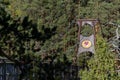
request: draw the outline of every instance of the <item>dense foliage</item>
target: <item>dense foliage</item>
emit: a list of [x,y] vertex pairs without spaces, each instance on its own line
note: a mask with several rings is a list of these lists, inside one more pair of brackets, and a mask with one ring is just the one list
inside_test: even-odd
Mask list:
[[87,79],[92,80],[116,80],[120,78],[120,77],[117,76],[117,72],[115,72],[115,62],[114,57],[115,59],[114,55],[115,56],[112,52],[110,52],[107,42],[101,37],[99,36],[101,35],[97,35],[97,41],[96,54],[94,54],[94,58],[93,56],[89,61],[87,61],[89,68],[89,70],[85,69],[80,71],[80,75],[82,75],[81,78],[83,80],[89,80]]
[[[114,65],[112,52],[109,52],[108,48],[110,47],[106,46],[107,41],[102,40],[104,39],[108,39],[114,36],[115,35],[114,30],[114,26],[108,25],[107,25],[109,21],[119,23],[120,21],[119,19],[120,15],[120,1],[118,0],[57,0],[59,1],[53,0],[2,0],[0,3],[0,46],[1,56],[4,56],[13,61],[19,66],[22,72],[21,74],[21,78],[25,76],[25,74],[32,79],[32,78],[36,79],[33,76],[33,72],[37,75],[36,80],[39,78],[45,80],[44,75],[47,75],[47,79],[58,80],[62,78],[52,76],[52,72],[55,68],[59,73],[61,70],[65,71],[65,67],[79,62],[75,62],[76,49],[78,42],[77,37],[78,27],[76,24],[76,20],[80,18],[81,19],[91,19],[97,19],[100,21],[101,27],[98,27],[101,29],[101,33],[100,37],[104,37],[96,39],[98,40],[96,46],[96,53],[94,57],[94,58],[89,61],[88,62],[88,66],[91,68],[90,73],[91,75],[95,74],[94,78],[99,80],[104,79],[102,78],[107,79],[106,76],[107,73],[102,71],[102,69],[112,72],[111,75],[114,76]],[[83,77],[83,80],[89,79],[90,75],[86,77],[83,76],[88,73],[83,71],[84,75],[82,73]],[[98,68],[100,68],[100,74],[103,74],[101,75],[97,75],[98,73]],[[101,65],[106,65],[99,67],[95,66],[100,64]],[[89,29],[88,29],[87,29],[82,32],[89,31]],[[82,63],[84,64],[79,63],[81,66],[86,63]],[[93,71],[96,70],[96,72]],[[93,80],[92,77],[91,80]],[[95,63],[96,65],[93,64]]]

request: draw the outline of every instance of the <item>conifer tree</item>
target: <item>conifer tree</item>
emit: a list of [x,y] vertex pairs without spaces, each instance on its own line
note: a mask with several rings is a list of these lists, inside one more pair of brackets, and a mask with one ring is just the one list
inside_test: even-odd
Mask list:
[[[41,68],[38,64],[47,65],[42,62],[49,61],[48,65],[52,65],[50,63],[54,62],[58,65],[60,63],[66,65],[69,63],[72,63],[72,59],[75,52],[75,48],[77,43],[78,45],[77,38],[77,31],[78,27],[74,24],[77,19],[82,18],[82,19],[86,18],[86,19],[90,18],[94,19],[98,18],[100,21],[103,34],[103,37],[108,39],[113,36],[114,36],[114,28],[106,25],[109,21],[115,21],[119,23],[120,10],[119,9],[119,0],[57,0],[59,1],[53,0],[9,0],[10,2],[9,6],[6,8],[7,12],[11,14],[12,18],[16,19],[21,16],[23,20],[25,15],[29,15],[30,19],[32,19],[37,25],[34,30],[30,36],[35,33],[34,37],[34,41],[33,38],[30,42],[31,45],[28,45],[31,47],[36,44],[39,43],[39,49],[33,50],[33,48],[30,48],[30,53],[32,50],[32,55],[35,54],[34,58],[38,61],[34,61],[32,62],[36,65],[33,66],[36,67],[31,69],[31,72],[36,72],[36,73],[40,78],[40,73],[44,72],[45,74],[50,75],[50,76],[47,77],[50,78],[51,75],[51,71],[48,71],[47,67],[42,66]],[[106,64],[110,65],[106,67],[105,66],[102,66],[100,74],[101,73],[102,74],[102,69],[105,67],[106,72],[104,70],[103,74],[108,75],[106,74],[110,68],[111,76],[112,76],[114,72],[113,63],[113,56],[111,52],[109,54],[108,48],[110,47],[106,46],[107,41],[104,41],[103,38],[98,38],[96,53],[94,58],[87,62],[90,62],[89,65],[92,70],[95,65],[90,66],[90,64],[94,64],[94,60],[93,59],[97,60],[96,64],[98,65],[99,60],[105,61],[105,63],[100,62],[100,65],[108,65]],[[90,74],[95,73],[96,77],[94,78],[98,78],[97,73],[99,72],[94,72]],[[103,58],[108,58],[111,57],[109,62],[109,59],[105,59]],[[93,69],[97,70],[98,66]],[[41,33],[37,35],[37,31]],[[27,35],[28,30],[25,30]],[[92,71],[93,70],[89,71],[92,72]],[[95,58],[97,57],[98,59]],[[41,70],[39,69],[42,68]],[[105,77],[104,75],[102,76]]]
[[97,35],[96,50],[96,52],[92,58],[87,62],[88,64],[89,69],[85,69],[81,71],[80,72],[80,76],[82,80],[118,80],[119,78],[115,69],[115,60],[114,53],[110,52],[109,49],[108,45],[104,39],[99,35]]

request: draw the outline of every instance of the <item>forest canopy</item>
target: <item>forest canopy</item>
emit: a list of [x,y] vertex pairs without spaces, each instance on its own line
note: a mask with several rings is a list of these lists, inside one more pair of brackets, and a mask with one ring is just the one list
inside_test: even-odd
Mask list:
[[[112,55],[116,52],[110,52],[110,47],[108,41],[113,37],[116,35],[115,32],[116,26],[108,24],[110,23],[108,22],[114,22],[112,23],[120,24],[120,1],[118,0],[57,0],[59,1],[53,0],[1,0],[0,3],[0,52],[2,57],[6,57],[20,67],[22,73],[21,74],[21,78],[22,78],[27,77],[22,75],[24,75],[26,71],[27,76],[28,77],[33,80],[32,76],[34,72],[37,76],[35,80],[39,80],[40,79],[45,80],[45,75],[47,75],[47,80],[49,79],[54,80],[61,80],[60,76],[55,75],[58,77],[53,77],[52,72],[57,69],[60,74],[62,70],[66,72],[66,67],[70,65],[76,64],[83,67],[84,64],[88,64],[88,65],[91,70],[88,73],[88,70],[84,69],[79,71],[78,74],[79,73],[78,77],[81,78],[80,77],[84,80],[97,80],[95,79],[102,80],[106,80],[109,78],[117,80],[116,72],[114,72],[114,56],[116,55]],[[84,54],[80,56],[79,60],[75,61],[76,49],[76,48],[78,44],[78,26],[75,21],[79,19],[96,19],[100,21],[99,31],[96,35],[96,51],[95,55],[88,60],[85,59],[87,59]],[[93,32],[89,29],[85,28],[83,32],[86,34],[86,32]],[[90,77],[92,75],[87,75],[87,77],[85,77],[87,73],[93,74],[96,76]],[[24,69],[21,68],[21,65],[24,65]],[[48,68],[51,69],[49,72]],[[109,73],[110,77],[107,73]],[[100,73],[101,75],[97,74]]]

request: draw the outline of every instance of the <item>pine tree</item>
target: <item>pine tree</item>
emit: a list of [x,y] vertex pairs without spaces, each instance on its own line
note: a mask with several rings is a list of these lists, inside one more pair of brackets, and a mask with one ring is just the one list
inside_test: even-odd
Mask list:
[[[31,57],[33,58],[32,56],[34,53],[35,55],[34,56],[37,61],[33,61],[36,65],[33,66],[36,68],[32,68],[31,73],[35,71],[37,75],[40,76],[39,71],[40,73],[44,72],[46,74],[50,75],[50,76],[47,77],[50,78],[51,74],[51,71],[46,71],[48,70],[47,67],[42,66],[41,68],[39,65],[39,64],[46,65],[42,62],[51,61],[47,64],[50,65],[52,65],[50,63],[54,62],[54,60],[57,65],[60,63],[61,64],[67,65],[67,63],[72,63],[72,59],[74,55],[77,42],[77,32],[78,26],[75,25],[75,20],[79,19],[80,18],[90,18],[94,19],[98,18],[100,20],[103,36],[103,37],[108,39],[109,38],[113,36],[114,36],[114,31],[113,33],[114,28],[107,25],[106,24],[110,21],[114,21],[119,22],[120,11],[119,10],[119,0],[57,0],[59,1],[53,0],[10,0],[10,3],[8,7],[7,8],[7,12],[11,14],[12,16],[12,18],[16,19],[21,16],[24,21],[24,16],[28,15],[36,24],[37,25],[32,32],[32,34],[29,33],[30,37],[33,34],[35,34],[33,39],[30,40],[30,45],[29,45],[31,48],[30,52],[32,53]],[[105,46],[104,46],[100,44],[103,48],[99,47],[96,49],[96,53],[95,57],[100,56],[98,59],[102,58],[107,57],[108,51],[103,49],[106,48],[104,49],[108,49],[108,46],[106,46],[106,42],[102,39],[100,39],[105,45]],[[32,50],[33,45],[36,45],[34,44],[38,44],[39,48],[40,49],[34,48],[36,50]],[[114,65],[112,64],[108,67],[105,68],[107,68],[112,70],[111,72],[113,72],[111,65]],[[25,32],[27,36],[29,31],[26,28]],[[92,64],[95,62],[91,59],[90,62]],[[64,60],[64,55],[67,59]],[[99,53],[102,55],[97,55]],[[99,62],[101,63],[99,64],[105,64],[103,63]],[[87,29],[84,31],[88,31]],[[40,32],[39,34],[36,32]],[[27,52],[26,50],[26,53],[28,53],[29,51]],[[107,61],[109,62],[109,58]],[[94,67],[94,64],[93,66],[90,67]],[[23,33],[24,32],[20,33],[23,34]],[[112,56],[112,54],[109,55]],[[39,69],[42,68],[42,70]],[[99,46],[99,41],[98,44]],[[112,61],[110,62],[113,63]]]

